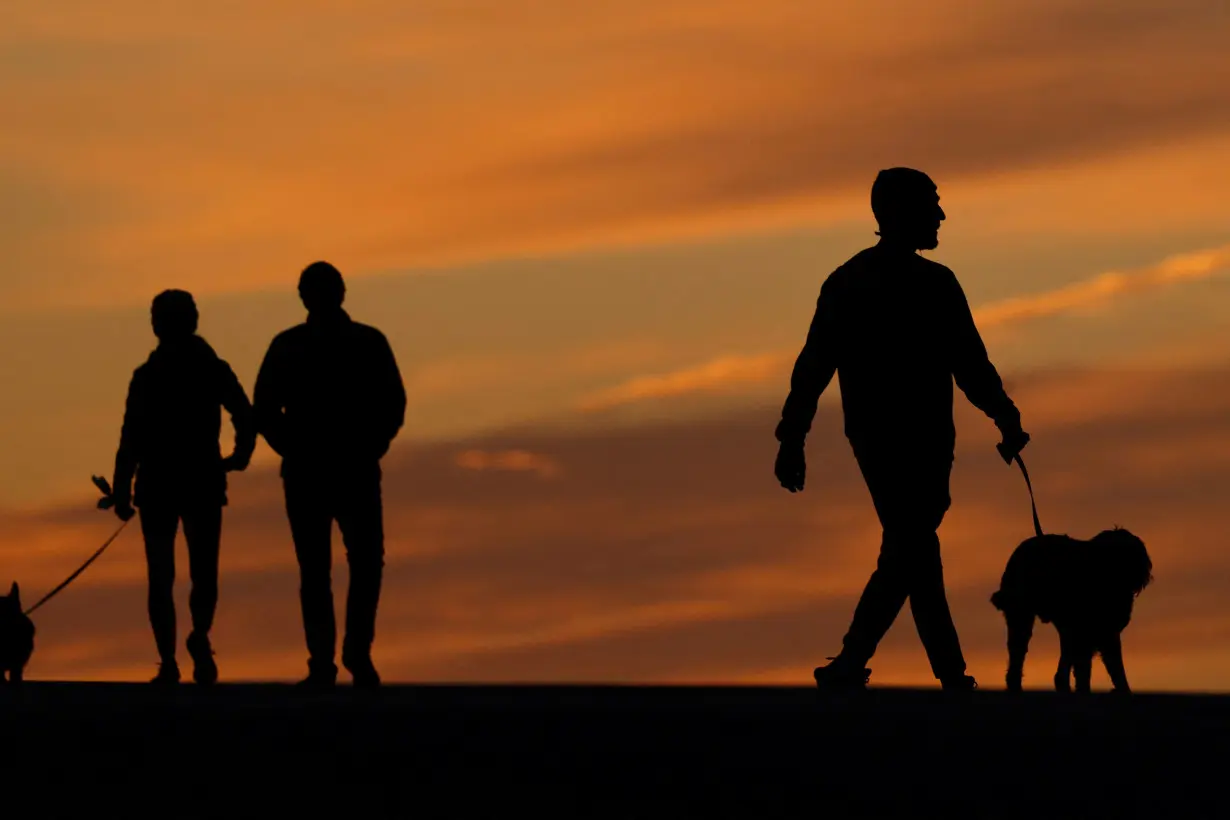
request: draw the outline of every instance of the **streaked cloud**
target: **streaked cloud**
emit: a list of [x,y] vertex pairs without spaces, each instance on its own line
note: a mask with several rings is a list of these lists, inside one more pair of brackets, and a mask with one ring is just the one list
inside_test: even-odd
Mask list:
[[696,366],[666,373],[637,377],[612,388],[595,392],[583,398],[579,405],[582,411],[594,411],[635,402],[683,395],[700,392],[718,391],[761,382],[778,375],[789,360],[784,354],[771,354],[744,356],[737,355],[720,357]]
[[1106,307],[1116,298],[1221,275],[1230,270],[1230,245],[1171,256],[1156,264],[1133,270],[1108,272],[1047,292],[1011,298],[980,307],[973,312],[980,327],[996,327],[1064,314],[1080,313]]
[[[1060,316],[1080,316],[1109,307],[1119,298],[1146,295],[1155,290],[1200,281],[1230,272],[1230,245],[1172,255],[1154,264],[1135,269],[1105,272],[1052,290],[993,302],[974,308],[975,320],[982,331],[990,331]],[[580,408],[586,411],[604,410],[612,407],[669,397],[752,388],[768,383],[778,383],[789,374],[798,349],[749,355],[731,354],[669,372],[634,377],[618,385],[591,393],[581,399]]]
[[[1118,171],[1119,180],[1161,182],[1172,196],[1164,210],[1145,197],[1121,199],[1100,225],[1123,225],[1126,207],[1139,219],[1225,221],[1225,206],[1199,192],[1227,174],[1227,12],[1218,0],[1153,3],[1012,0],[991,6],[948,0],[920,10],[901,0],[846,5],[775,0],[752,9],[734,2],[520,3],[515,14],[497,1],[417,4],[415,14],[386,1],[342,6],[272,3],[260,13],[226,5],[204,15],[186,6],[131,0],[99,13],[87,3],[68,3],[51,17],[36,3],[10,4],[0,42],[0,97],[8,126],[0,137],[0,207],[17,215],[0,226],[10,263],[0,291],[8,308],[133,302],[171,281],[203,294],[262,288],[283,280],[312,258],[330,258],[356,276],[471,260],[663,241],[866,216],[866,187],[877,168],[902,163],[928,168],[945,188],[1010,184],[1023,173],[1062,179],[1082,164],[1165,147],[1169,152]],[[1051,198],[1049,209],[1077,222],[1098,221],[1103,210],[1065,208],[1066,198]],[[1202,163],[1205,176],[1192,181],[1181,163]]]
[[489,471],[510,472],[528,472],[533,473],[544,479],[554,479],[562,473],[562,468],[556,461],[542,454],[517,449],[492,451],[469,449],[457,454],[455,464],[463,469],[481,472]]

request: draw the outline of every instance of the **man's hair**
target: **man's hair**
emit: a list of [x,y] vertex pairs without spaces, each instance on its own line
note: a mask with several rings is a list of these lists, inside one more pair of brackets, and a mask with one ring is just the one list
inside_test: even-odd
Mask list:
[[877,221],[881,226],[893,223],[916,206],[923,195],[928,195],[936,192],[936,185],[926,173],[904,166],[880,170],[872,186],[871,193],[871,207]]
[[309,311],[321,308],[336,308],[342,305],[345,295],[345,285],[341,274],[332,264],[322,261],[317,261],[306,267],[301,274],[298,287],[299,293]]
[[153,300],[151,306],[151,321],[155,335],[160,339],[191,336],[197,331],[199,314],[192,295],[187,291],[171,289],[158,294]]

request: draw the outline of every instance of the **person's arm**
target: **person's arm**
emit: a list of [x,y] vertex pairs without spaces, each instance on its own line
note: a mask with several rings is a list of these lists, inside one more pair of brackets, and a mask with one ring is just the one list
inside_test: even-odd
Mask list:
[[114,508],[117,515],[126,521],[133,513],[131,505],[133,480],[143,449],[143,439],[147,422],[145,408],[143,381],[138,370],[131,379],[127,396],[119,443],[116,454],[112,484],[112,496],[115,502]]
[[377,349],[377,376],[380,399],[378,403],[380,414],[381,453],[386,452],[403,425],[407,401],[404,385],[392,348],[383,334],[379,334]]
[[829,279],[822,286],[805,344],[793,368],[790,390],[783,407],[781,418],[775,432],[777,440],[785,445],[802,445],[809,431],[817,409],[819,398],[832,380],[837,367],[835,344],[836,319],[833,288]]
[[253,408],[241,384],[230,366],[225,361],[220,361],[221,403],[230,416],[235,435],[233,453],[223,461],[228,470],[243,471],[248,465],[255,447],[257,435]]
[[1000,375],[990,361],[984,343],[977,328],[966,296],[955,276],[949,270],[948,279],[951,323],[951,366],[955,382],[972,404],[989,417],[1006,437],[1021,432],[1020,412],[1005,391]]
[[278,455],[285,457],[288,444],[285,428],[284,409],[284,340],[274,338],[260,367],[254,388],[252,404],[255,429]]

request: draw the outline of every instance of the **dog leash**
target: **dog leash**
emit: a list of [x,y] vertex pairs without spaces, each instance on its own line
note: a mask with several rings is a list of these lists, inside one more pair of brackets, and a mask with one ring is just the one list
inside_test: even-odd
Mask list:
[[122,532],[129,522],[125,520],[93,555],[88,559],[74,572],[60,584],[48,593],[34,605],[23,613],[28,616],[70,584],[74,580],[100,556]]
[[[36,603],[23,613],[28,616],[52,598],[66,587],[97,559],[115,540],[126,527],[131,519],[124,521],[100,547],[73,573]],[[98,501],[98,508],[105,510],[115,505],[114,495],[107,481],[103,477],[93,476],[92,481],[104,496]]]
[[1034,493],[1028,472],[1024,462],[1019,452],[1013,455],[1010,459],[1006,454],[1002,443],[996,447],[1007,464],[1014,460],[1018,466],[1023,476],[1030,496],[1031,508],[1034,526],[1036,535],[1040,537],[1044,534],[1041,526],[1037,511]]

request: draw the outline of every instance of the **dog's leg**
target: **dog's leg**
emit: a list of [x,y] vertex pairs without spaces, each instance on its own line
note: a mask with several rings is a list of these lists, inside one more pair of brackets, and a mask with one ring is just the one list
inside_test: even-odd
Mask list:
[[1078,640],[1073,661],[1073,668],[1076,693],[1089,693],[1091,689],[1091,676],[1093,656],[1095,649],[1093,642],[1083,635]]
[[1054,679],[1055,690],[1061,692],[1071,692],[1070,678],[1074,659],[1074,647],[1071,636],[1065,630],[1057,628],[1060,640],[1060,657]]
[[1131,692],[1127,679],[1122,654],[1120,634],[1115,632],[1113,635],[1103,640],[1100,649],[1104,665],[1111,679],[1114,691],[1126,694]]
[[1035,619],[1034,613],[1023,609],[1019,610],[1013,609],[1005,613],[1008,632],[1008,643],[1009,661],[1006,682],[1008,691],[1020,691],[1022,684],[1024,660],[1031,640]]

